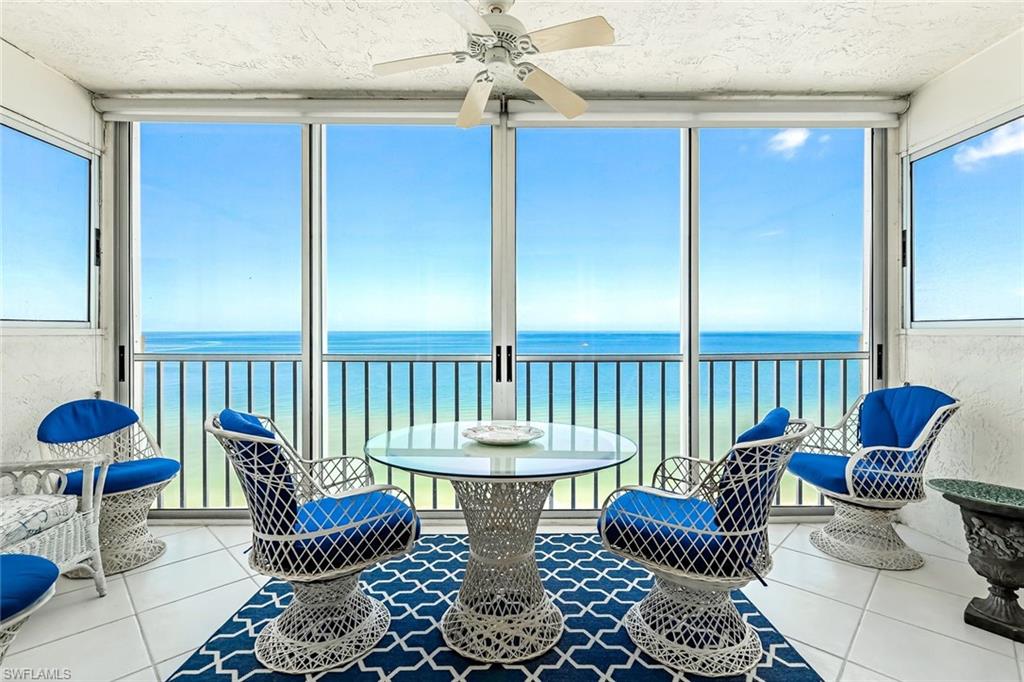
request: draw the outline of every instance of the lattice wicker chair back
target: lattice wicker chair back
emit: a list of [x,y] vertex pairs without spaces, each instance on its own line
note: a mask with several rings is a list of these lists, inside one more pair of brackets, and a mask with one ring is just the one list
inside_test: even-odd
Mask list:
[[408,495],[393,485],[374,485],[372,474],[364,459],[334,457],[304,461],[269,418],[227,410],[209,418],[204,429],[219,440],[241,484],[253,521],[253,540],[249,565],[263,574],[290,582],[295,593],[289,606],[263,628],[256,640],[256,656],[264,665],[279,672],[303,673],[334,668],[368,653],[389,629],[390,615],[385,605],[363,592],[358,581],[365,568],[410,551],[419,535],[420,523]]
[[836,513],[823,528],[811,533],[811,542],[823,552],[850,562],[881,569],[906,570],[920,567],[924,561],[920,554],[906,546],[893,527],[896,511],[909,503],[923,499],[925,495],[923,473],[928,457],[941,430],[960,407],[960,402],[942,392],[926,386],[905,386],[878,390],[860,397],[836,426],[817,428],[793,457],[789,466],[792,472],[818,488],[833,504]]
[[[180,471],[180,463],[165,457],[134,411],[124,405],[101,399],[84,399],[63,404],[49,413],[38,426],[37,438],[55,459],[105,458],[109,462],[100,509],[99,536],[103,567],[107,575],[119,573],[147,563],[162,555],[166,548],[165,543],[152,535],[147,526],[148,512],[160,493]],[[83,495],[83,470],[67,474],[66,494]],[[70,575],[86,578],[86,571],[76,571]]]
[[814,427],[804,420],[789,418],[789,411],[779,407],[768,414],[762,422],[742,435],[726,457],[716,462],[676,456],[667,460],[654,472],[653,486],[627,486],[612,493],[604,504],[598,526],[606,549],[638,562],[654,572],[656,582],[650,593],[628,611],[624,624],[634,642],[649,655],[673,668],[709,676],[736,675],[756,666],[764,654],[756,631],[743,620],[728,593],[766,574],[771,567],[766,528],[771,505],[791,454]]

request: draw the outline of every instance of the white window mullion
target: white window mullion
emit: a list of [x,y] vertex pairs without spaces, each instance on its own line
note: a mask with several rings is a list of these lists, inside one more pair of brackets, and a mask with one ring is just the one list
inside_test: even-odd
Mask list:
[[325,344],[323,305],[324,243],[324,185],[325,173],[324,127],[318,124],[303,126],[302,144],[302,360],[301,413],[305,421],[302,426],[301,451],[305,458],[322,457],[324,415],[326,406],[323,397],[324,374],[325,368],[322,360]]
[[515,194],[515,131],[507,126],[507,115],[503,113],[499,125],[492,129],[492,339],[491,343],[492,387],[492,419],[516,419],[516,319]]

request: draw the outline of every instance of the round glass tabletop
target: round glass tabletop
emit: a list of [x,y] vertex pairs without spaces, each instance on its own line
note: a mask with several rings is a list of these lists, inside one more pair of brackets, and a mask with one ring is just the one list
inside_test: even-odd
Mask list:
[[[581,426],[540,422],[467,421],[417,425],[385,432],[366,441],[365,452],[370,458],[380,463],[401,469],[438,478],[463,479],[553,479],[570,477],[603,469],[625,462],[636,454],[637,446],[627,438],[607,431]],[[528,424],[543,431],[545,435],[527,444],[498,446],[480,444],[461,435],[464,429],[483,424],[513,424]]]

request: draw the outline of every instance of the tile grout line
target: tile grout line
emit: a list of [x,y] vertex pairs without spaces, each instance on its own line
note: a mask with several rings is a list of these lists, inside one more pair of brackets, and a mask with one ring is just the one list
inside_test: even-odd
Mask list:
[[852,652],[854,644],[862,627],[864,618],[867,612],[866,604],[870,602],[870,599],[877,585],[878,580],[880,576],[880,571],[876,571],[876,574],[864,608],[861,609],[859,617],[846,651],[838,674],[838,679],[841,680],[845,672],[846,667],[850,660],[850,656]]

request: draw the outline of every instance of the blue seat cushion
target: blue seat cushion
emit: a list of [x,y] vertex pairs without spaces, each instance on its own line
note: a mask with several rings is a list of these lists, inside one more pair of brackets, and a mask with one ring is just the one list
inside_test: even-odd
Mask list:
[[845,475],[845,470],[850,458],[845,456],[797,452],[791,457],[788,468],[792,473],[823,491],[832,492],[845,495],[849,493]]
[[879,446],[908,448],[922,431],[935,412],[940,408],[955,403],[954,399],[942,392],[926,386],[905,386],[878,390],[866,394],[860,409],[860,439],[863,447]]
[[258,417],[250,414],[233,410],[229,408],[225,408],[219,415],[219,420],[221,428],[228,431],[267,438],[274,438],[274,433],[263,426]]
[[0,621],[4,621],[20,613],[37,602],[57,581],[59,574],[59,568],[49,560],[39,556],[20,554],[0,554]]
[[41,422],[37,431],[37,440],[46,443],[70,443],[105,436],[138,422],[139,417],[133,410],[121,404],[101,399],[83,399],[63,404],[51,411]]
[[314,532],[344,526],[350,527],[318,537],[291,542],[291,565],[284,567],[289,573],[315,573],[335,570],[401,551],[420,536],[420,520],[413,510],[398,497],[378,490],[339,498],[324,498],[299,505],[293,530],[296,534]]
[[[778,474],[777,458],[781,453],[780,447],[766,457],[764,453],[741,449],[729,451],[719,482],[720,493],[716,505],[717,521],[722,529],[728,531],[744,531],[760,525],[766,517]],[[782,437],[790,421],[790,412],[785,408],[780,407],[772,410],[757,424],[737,437],[737,444]]]
[[[104,487],[104,494],[113,494],[141,488],[171,479],[179,473],[180,463],[169,458],[153,457],[144,459],[122,462],[116,462],[109,465]],[[67,474],[67,486],[64,493],[70,495],[82,495],[83,471],[79,470]],[[94,471],[94,484],[98,480],[99,470]]]
[[[731,576],[746,572],[744,568],[753,562],[761,548],[762,534],[743,536],[723,536],[717,523],[715,506],[705,501],[691,498],[664,497],[640,490],[631,490],[617,497],[608,508],[603,527],[599,528],[612,547],[627,548],[631,554],[655,564],[677,569],[684,572],[715,576]],[[655,519],[693,529],[687,530],[656,524]]]

